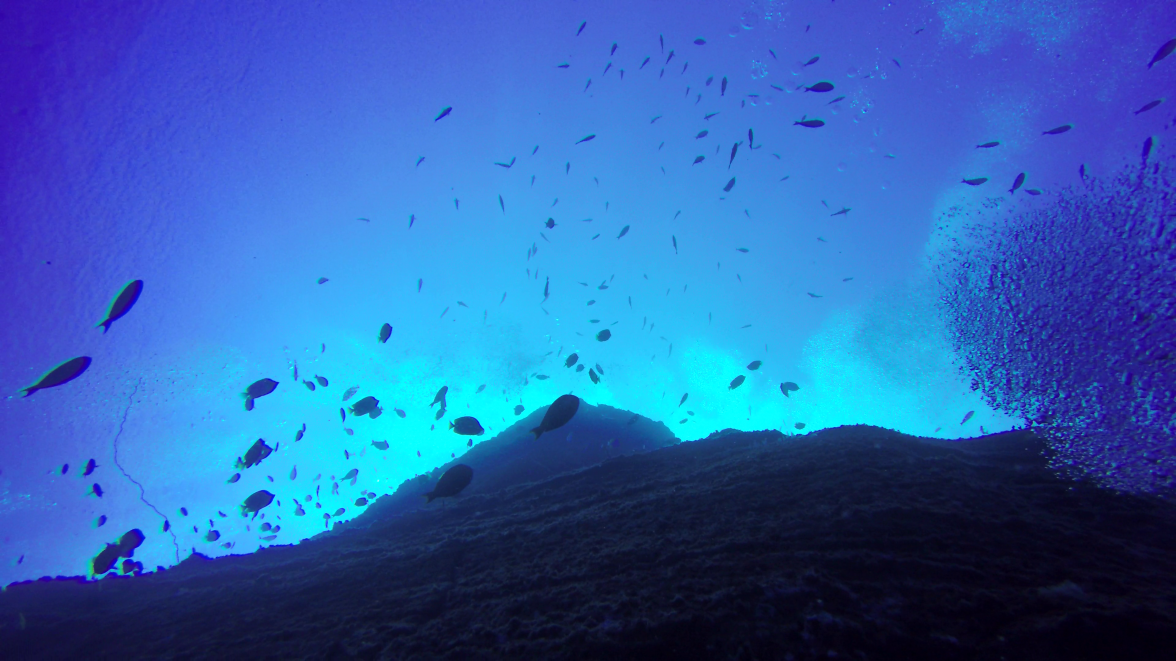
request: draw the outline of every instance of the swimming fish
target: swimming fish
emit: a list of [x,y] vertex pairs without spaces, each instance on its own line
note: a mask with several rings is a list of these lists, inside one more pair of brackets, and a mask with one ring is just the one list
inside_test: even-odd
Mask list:
[[239,469],[247,469],[259,464],[273,452],[273,448],[270,448],[262,438],[258,438],[250,447],[245,454],[243,460],[240,456],[236,463],[235,467]]
[[789,397],[789,392],[794,392],[799,390],[799,386],[792,382],[784,382],[780,384],[780,389],[784,396]]
[[593,140],[596,136],[595,134],[591,134],[576,142],[577,145],[581,143]]
[[359,400],[350,407],[350,411],[353,416],[359,416],[368,415],[378,409],[379,403],[378,399],[372,396],[368,396]]
[[559,397],[549,406],[539,426],[531,430],[537,440],[544,433],[561,427],[572,419],[577,411],[580,401],[578,396],[567,394]]
[[806,119],[802,117],[802,120],[796,121],[795,120],[794,125],[800,125],[804,127],[813,128],[817,128],[822,126],[826,123],[819,119]]
[[821,93],[828,92],[834,89],[834,85],[830,82],[822,81],[805,88],[806,93],[810,91]]
[[440,402],[441,408],[445,408],[446,394],[448,390],[448,386],[446,385],[440,388],[430,406],[431,406]]
[[89,357],[83,356],[68,360],[55,367],[44,374],[33,384],[23,389],[23,397],[27,397],[36,391],[62,385],[76,378],[86,371],[93,360]]
[[732,390],[740,386],[745,380],[744,375],[739,375],[732,380],[728,387],[729,390]]
[[516,416],[521,415],[521,413],[525,410],[523,405],[519,404],[514,407],[514,413]]
[[589,378],[594,384],[598,384],[600,380],[597,374],[594,370],[590,368],[589,371]]
[[1161,104],[1165,99],[1161,98],[1152,101],[1148,103],[1133,113],[1136,115],[1154,108]]
[[967,179],[967,178],[961,180],[961,183],[965,183],[971,186],[977,186],[982,184],[989,180],[987,177],[982,177],[978,178]]
[[472,468],[463,464],[456,464],[444,472],[432,491],[421,495],[430,503],[435,498],[456,496],[470,484],[473,474]]
[[345,391],[343,395],[342,401],[347,401],[357,393],[359,388],[358,386],[353,386]]
[[578,353],[571,353],[568,357],[565,362],[565,367],[570,367],[576,364],[578,360]]
[[1176,50],[1176,37],[1164,43],[1159,49],[1148,64],[1147,68],[1151,68],[1152,66],[1165,58]]
[[327,387],[329,384],[328,379],[324,377],[316,375],[314,378],[318,385],[322,387]]
[[1068,131],[1073,128],[1071,124],[1065,124],[1049,130],[1043,131],[1042,135],[1055,135],[1064,133]]
[[350,469],[341,479],[341,481],[345,481],[349,480],[356,479],[359,471],[355,468]]
[[962,425],[968,421],[974,415],[974,411],[970,411],[966,413],[961,422],[960,425]]
[[755,360],[747,365],[747,369],[751,371],[758,370],[761,365],[762,365],[762,361],[758,360]]
[[482,435],[484,430],[477,419],[471,416],[462,416],[450,422],[450,428],[457,434],[470,436],[475,435]]
[[389,447],[388,441],[376,441],[374,440],[370,442],[375,448],[385,452]]
[[255,519],[259,511],[272,503],[274,499],[274,494],[265,490],[261,490],[252,494],[245,500],[241,506],[242,516],[246,516],[250,513],[253,513]]
[[381,343],[386,343],[388,339],[389,339],[393,329],[391,325],[385,322],[381,327],[378,337],[378,341]]
[[449,115],[453,109],[451,105],[447,107],[445,107],[435,119],[435,122]]
[[611,337],[611,333],[609,329],[604,329],[596,334],[596,339],[601,342],[607,341]]
[[95,460],[92,458],[87,461],[87,462],[84,468],[83,476],[87,476],[91,475],[98,466]]
[[234,473],[227,481],[227,483],[231,483],[229,484],[236,483],[240,478],[240,473],[238,472],[239,473]]
[[616,239],[620,239],[628,233],[630,227],[631,226],[627,225],[622,228],[622,229],[618,235]]
[[1000,145],[1000,141],[991,141],[981,144],[977,145],[976,148],[990,148],[995,147]]
[[245,406],[247,410],[252,410],[254,400],[258,398],[272,393],[278,385],[277,381],[267,378],[263,378],[251,384],[247,389],[243,395],[245,399]]
[[724,192],[728,192],[732,189],[736,182],[736,178],[733,176],[723,189]]
[[143,280],[133,280],[125,285],[112,302],[103,320],[95,326],[101,328],[104,334],[113,322],[127,314],[131,308],[137,301],[142,291],[143,285]]
[[1009,191],[1011,195],[1018,189],[1022,186],[1025,180],[1026,174],[1022,172],[1017,175]]

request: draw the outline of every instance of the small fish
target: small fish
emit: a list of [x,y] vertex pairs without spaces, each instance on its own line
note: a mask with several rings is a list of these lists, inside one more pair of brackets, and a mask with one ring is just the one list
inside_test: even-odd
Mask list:
[[[672,242],[675,252],[675,254],[678,254],[678,249],[676,241],[676,236],[672,235]],[[631,306],[631,296],[630,298],[630,308]]]
[[577,363],[578,359],[578,353],[571,353],[568,357],[565,362],[565,367],[571,367]]
[[620,239],[628,233],[630,227],[631,226],[627,225],[622,228],[622,229],[616,239]]
[[500,203],[500,207],[503,213],[505,213],[504,203],[503,199],[501,195],[500,196],[499,194],[498,199]]
[[143,280],[134,280],[127,283],[120,291],[110,305],[104,319],[95,326],[101,328],[105,334],[112,323],[118,319],[126,315],[137,301],[142,291],[143,285]]
[[761,365],[762,365],[762,361],[758,360],[755,360],[747,365],[747,369],[751,371],[758,370]]
[[816,92],[821,93],[828,92],[834,89],[834,85],[831,82],[823,81],[808,87],[804,87],[806,92]]
[[576,142],[577,145],[581,143],[593,140],[596,136],[595,134],[590,134]]
[[551,377],[547,376],[549,375],[539,374],[534,375],[534,376],[537,380],[542,381],[546,380]]
[[806,293],[812,298],[821,298],[824,296],[822,295],[818,295],[810,292]]
[[1176,51],[1176,37],[1164,43],[1159,49],[1148,64],[1147,68],[1152,68],[1152,66]]
[[789,397],[789,392],[794,392],[799,390],[799,386],[792,382],[784,382],[780,384],[780,390],[784,396]]
[[729,159],[728,169],[730,169],[733,160],[736,155],[738,147],[740,143],[736,142],[732,147]]
[[1074,127],[1069,124],[1065,124],[1049,130],[1043,131],[1042,135],[1056,135],[1064,133],[1068,131]]
[[974,411],[970,411],[966,413],[961,422],[960,425],[962,425],[972,418],[974,414]]
[[87,370],[93,360],[89,357],[83,356],[68,360],[45,373],[33,384],[23,389],[23,397],[27,397],[36,391],[62,385],[78,377]]
[[494,164],[507,169],[511,168],[516,161],[516,157],[512,157],[509,163],[495,162]]
[[384,441],[374,441],[374,440],[370,443],[377,449],[383,451],[388,450],[389,446],[388,442]]
[[702,130],[697,134],[695,139],[700,139],[707,136],[709,132],[708,130]]
[[1133,113],[1137,115],[1152,109],[1164,102],[1165,98],[1162,98],[1151,101],[1142,107],[1138,110]]
[[618,43],[614,42],[611,47],[610,53],[610,57],[614,54],[617,48],[617,44]]
[[102,527],[107,521],[107,515],[100,515],[96,521],[95,527]]
[[342,397],[342,401],[346,402],[358,392],[359,386],[354,386],[347,389]]
[[485,431],[477,419],[471,416],[464,416],[451,421],[449,427],[457,434],[470,436],[477,435],[482,435]]
[[678,406],[681,407],[687,399],[688,397],[688,393],[685,393],[681,398]]
[[692,166],[704,161],[706,156],[700,155],[693,160]]
[[646,57],[642,63],[639,68],[639,70],[643,68],[650,60],[651,59],[650,57]]
[[732,390],[740,386],[745,380],[745,375],[739,375],[733,379],[730,383],[728,387],[729,390]]
[[448,106],[441,111],[439,115],[435,118],[435,122],[449,115],[453,109],[452,106]]
[[1023,172],[1017,175],[1009,191],[1010,194],[1012,194],[1018,189],[1022,186],[1025,180],[1026,174]]
[[328,380],[324,377],[316,375],[314,378],[318,385],[322,387],[327,387],[329,384]]
[[101,498],[103,495],[103,491],[98,483],[93,483],[90,493],[91,493],[97,497]]
[[63,464],[60,470],[60,475],[63,476],[67,474],[69,469],[69,464],[67,463]]
[[976,148],[990,148],[995,147],[1000,145],[1000,141],[991,141],[981,144],[977,145]]
[[813,57],[805,63],[802,65],[805,67],[814,64],[818,61],[819,61],[820,57],[819,55]]
[[827,103],[827,105],[831,105],[839,102],[845,99],[847,97],[843,96],[840,96],[835,98],[831,101]]
[[977,186],[982,184],[988,181],[988,177],[979,177],[981,178],[963,179],[960,181],[971,186]]
[[585,21],[580,24],[575,36],[579,36],[584,30],[586,26],[586,21]]
[[227,481],[227,483],[231,483],[229,484],[236,483],[241,478],[239,471],[238,473],[234,473]]
[[607,328],[598,332],[596,336],[597,341],[602,342],[606,341],[611,338],[611,333]]
[[220,537],[220,533],[215,530],[210,530],[204,537],[205,541],[209,542],[213,542],[217,541]]
[[569,68],[570,65],[569,64],[565,62],[555,66],[557,66],[557,68]]
[[1032,189],[1026,189],[1025,192],[1030,195],[1032,196],[1036,196],[1041,194],[1041,191],[1038,189],[1034,189],[1030,188]]
[[393,409],[396,414],[403,419],[406,417],[406,412],[401,409],[397,408]]
[[420,156],[418,160],[415,165],[415,167],[419,167],[420,164],[425,160],[425,156]]
[[813,128],[823,127],[825,123],[819,119],[806,119],[802,117],[802,120],[796,121],[795,120],[794,125],[799,125],[804,127]]
[[727,77],[724,76],[721,81],[721,96],[725,96],[725,91],[727,87],[728,82]]
[[723,189],[724,192],[730,192],[734,185],[737,179],[733,176]]
[[303,385],[307,387],[312,393],[316,388],[314,382],[307,380],[303,380]]
[[799,422],[798,422],[794,424],[795,429],[799,430],[803,430],[806,426],[805,423]]
[[736,248],[737,251],[744,253],[748,253],[749,251],[749,249],[745,248]]

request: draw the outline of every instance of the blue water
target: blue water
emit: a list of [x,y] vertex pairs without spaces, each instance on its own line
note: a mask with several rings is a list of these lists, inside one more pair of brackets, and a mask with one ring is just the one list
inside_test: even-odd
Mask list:
[[[1173,486],[1174,371],[1172,101],[1136,111],[1174,92],[1176,55],[1147,66],[1176,30],[1171,3],[1018,2],[860,3],[565,2],[295,3],[168,2],[164,8],[109,6],[84,12],[54,2],[6,10],[0,77],[8,119],[0,129],[0,285],[5,313],[0,410],[0,585],[47,575],[88,575],[94,555],[131,528],[147,534],[135,556],[149,571],[197,552],[217,556],[302,540],[358,513],[360,492],[384,493],[466,451],[468,438],[446,428],[457,416],[476,416],[489,438],[513,424],[518,403],[529,413],[566,392],[660,420],[686,441],[726,428],[806,431],[859,422],[950,440],[1036,424],[1051,440],[1058,471],[1111,488],[1165,494]],[[94,359],[75,381],[21,398],[20,390],[75,355]],[[238,513],[245,497],[264,488],[280,499],[264,520],[282,527],[274,541]],[[382,417],[340,420],[341,394],[352,385],[381,400]],[[139,302],[105,334],[94,328],[122,286],[143,279]],[[259,466],[239,471],[233,464],[258,437],[279,448]],[[246,412],[241,393],[266,376],[280,385]],[[447,414],[436,421],[430,402],[448,385]],[[317,375],[330,381],[312,392],[300,382]],[[330,484],[358,468],[357,486]],[[384,322],[395,327],[386,345],[376,340]],[[563,366],[573,351],[586,371]]]

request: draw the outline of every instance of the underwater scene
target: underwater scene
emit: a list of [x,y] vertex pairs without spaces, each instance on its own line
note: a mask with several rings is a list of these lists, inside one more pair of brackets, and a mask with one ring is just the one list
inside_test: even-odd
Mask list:
[[0,46],[0,291],[5,299],[0,384],[0,656],[7,658],[315,658],[1168,659],[1176,657],[1176,96],[1176,5],[1172,2],[735,0],[502,2],[70,3],[48,0],[4,8]]

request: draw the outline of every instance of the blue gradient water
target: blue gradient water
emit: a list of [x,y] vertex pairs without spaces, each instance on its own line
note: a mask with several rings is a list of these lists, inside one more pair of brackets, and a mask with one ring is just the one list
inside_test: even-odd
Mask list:
[[[323,512],[354,516],[360,491],[386,492],[467,449],[445,423],[460,415],[477,416],[490,437],[512,424],[516,403],[534,411],[565,392],[661,420],[687,441],[727,427],[795,432],[861,422],[939,438],[971,437],[1020,426],[1049,406],[1059,467],[1119,489],[1163,492],[1171,486],[1173,383],[1158,346],[1171,344],[1172,238],[1156,225],[1172,212],[1171,101],[1136,115],[1145,103],[1174,93],[1176,56],[1146,66],[1176,30],[1171,2],[1137,3],[650,3],[598,2],[272,4],[195,3],[83,9],[63,2],[12,8],[5,19],[0,74],[8,120],[0,129],[0,281],[5,313],[0,382],[14,397],[0,401],[0,585],[47,575],[86,575],[93,555],[132,527],[148,535],[136,557],[149,569],[200,554],[248,553],[268,543],[238,512],[248,494],[267,488],[283,502],[265,520],[282,525],[275,543],[293,543],[324,530]],[[21,399],[18,392],[56,364],[80,354],[93,357],[91,369],[71,383]],[[124,283],[144,279],[143,297],[106,335],[93,328]],[[340,423],[341,393],[352,385],[380,399],[385,415]],[[234,461],[259,437],[280,449],[231,485]],[[1006,304],[972,286],[980,264],[997,268]],[[263,376],[281,384],[247,413],[240,393]],[[572,351],[605,372],[599,385],[562,364]],[[1032,359],[1005,336],[1018,319],[1036,336]],[[1107,397],[1095,392],[1135,364],[1143,378]],[[448,415],[435,423],[429,403],[448,384]],[[292,517],[293,503],[321,487],[317,508]],[[291,377],[296,363],[300,381],[322,374],[331,384],[312,392]],[[1143,215],[1138,233],[1122,232],[1126,208]],[[1121,320],[1107,325],[1070,323],[1085,313]],[[1121,276],[1121,296],[1107,298],[1099,285]],[[1099,354],[1109,338],[1122,340],[1111,361]],[[358,486],[330,482],[358,467]],[[1031,285],[1033,304],[1007,303]],[[386,345],[375,340],[385,321],[395,328]],[[820,80],[834,84],[832,93],[805,92]],[[1139,150],[1150,135],[1155,146],[1145,164]],[[80,477],[89,457],[100,464],[92,477]],[[778,386],[786,380],[801,387],[785,399]],[[820,129],[796,126],[801,118],[821,118]],[[1128,324],[1125,309],[1152,319]],[[1025,188],[1007,192],[1021,171]]]

